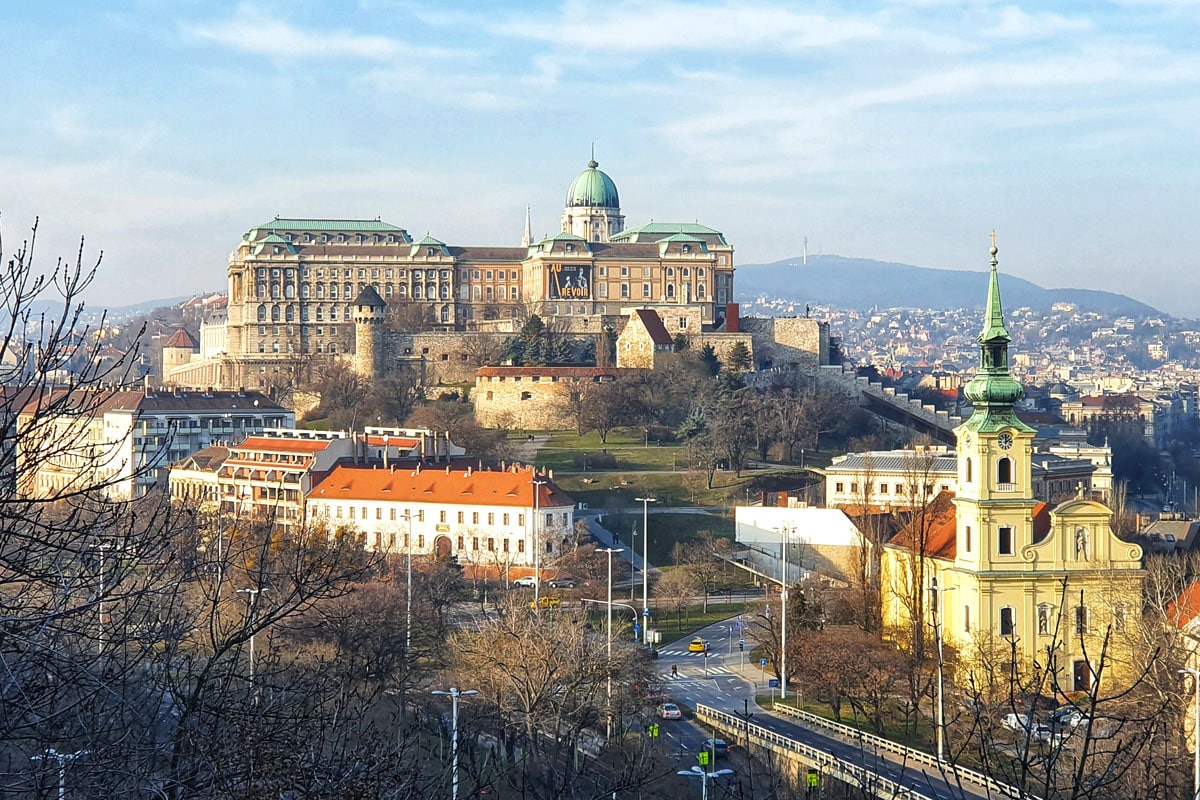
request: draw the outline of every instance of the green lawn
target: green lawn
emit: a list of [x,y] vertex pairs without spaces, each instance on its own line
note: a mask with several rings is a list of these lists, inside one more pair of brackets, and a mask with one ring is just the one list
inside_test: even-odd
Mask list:
[[[657,566],[673,564],[671,557],[675,544],[708,533],[715,537],[732,539],[734,534],[734,524],[731,518],[707,514],[663,514],[649,514],[650,537],[647,552],[650,563]],[[643,518],[642,513],[603,514],[602,525],[617,534],[623,545],[641,553],[644,549],[641,537]],[[638,532],[636,543],[632,539],[635,526]]]
[[[740,597],[729,603],[724,597],[710,599],[708,613],[703,613],[701,604],[684,610],[681,619],[665,609],[656,609],[653,597],[651,597],[652,615],[650,624],[662,634],[659,646],[664,646],[678,639],[689,636],[709,625],[743,613],[749,606]],[[618,607],[614,611],[613,622],[614,638],[631,636],[630,616],[628,610]],[[589,614],[589,621],[598,630],[603,630],[607,616],[602,610]],[[625,602],[620,598],[614,597],[614,602]],[[640,606],[640,595],[635,604]]]
[[[582,457],[608,454],[616,459],[615,470],[636,471],[671,471],[676,465],[686,467],[686,452],[677,444],[665,443],[660,447],[653,442],[646,447],[642,438],[630,432],[611,432],[606,443],[601,443],[599,435],[593,430],[581,437],[574,431],[552,431],[548,441],[539,448],[536,460],[537,465],[565,472],[584,471]],[[615,469],[601,466],[599,472],[611,472]],[[595,468],[590,464],[588,472]]]

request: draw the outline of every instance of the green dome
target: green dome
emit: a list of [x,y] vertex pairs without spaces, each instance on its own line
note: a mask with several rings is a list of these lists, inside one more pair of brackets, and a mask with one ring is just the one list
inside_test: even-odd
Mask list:
[[598,163],[594,159],[588,162],[588,167],[573,180],[566,195],[565,207],[586,207],[619,208],[620,204],[617,189],[611,178],[598,168]]

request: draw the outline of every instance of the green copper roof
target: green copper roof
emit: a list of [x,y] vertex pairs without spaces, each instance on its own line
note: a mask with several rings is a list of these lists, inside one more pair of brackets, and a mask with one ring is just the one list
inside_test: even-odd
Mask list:
[[573,180],[567,192],[565,204],[567,208],[576,207],[620,208],[619,197],[615,184],[607,174],[597,168],[599,164],[594,159],[588,162],[588,167]]
[[998,279],[997,249],[994,243],[990,249],[991,269],[984,327],[978,338],[980,346],[980,365],[971,381],[964,388],[964,395],[973,404],[974,412],[962,427],[979,432],[994,432],[1005,429],[1029,432],[1034,430],[1015,417],[1014,406],[1023,396],[1023,387],[1010,373],[1008,361],[1008,344],[1012,340],[1004,326]]
[[1004,325],[998,278],[998,262],[997,258],[998,248],[993,244],[989,251],[991,256],[991,267],[988,294],[985,312],[985,325],[978,338],[979,343],[1001,339],[1011,342],[1011,338]]
[[293,219],[276,217],[275,219],[254,227],[250,230],[271,230],[333,232],[404,232],[402,228],[379,220],[333,219]]
[[698,223],[653,222],[642,226],[628,229],[611,237],[611,241],[616,242],[657,241],[664,237],[680,234],[702,237],[713,237],[721,244],[728,244],[721,232]]

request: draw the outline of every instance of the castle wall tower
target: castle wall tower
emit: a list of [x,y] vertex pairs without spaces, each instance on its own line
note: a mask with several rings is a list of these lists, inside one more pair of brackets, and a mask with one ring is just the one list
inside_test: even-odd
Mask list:
[[383,325],[387,305],[373,287],[368,284],[359,294],[353,305],[353,319],[355,326],[355,351],[353,365],[356,372],[362,377],[369,380],[377,377],[382,372],[382,359]]

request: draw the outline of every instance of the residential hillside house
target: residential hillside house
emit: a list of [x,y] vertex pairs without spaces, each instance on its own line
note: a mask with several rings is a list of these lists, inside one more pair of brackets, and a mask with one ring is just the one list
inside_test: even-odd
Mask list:
[[366,547],[389,553],[407,553],[440,559],[453,556],[460,564],[503,570],[534,565],[536,547],[543,563],[556,556],[574,538],[574,501],[553,483],[552,476],[522,466],[497,471],[450,467],[436,468],[351,464],[342,463],[319,482],[307,498],[307,514],[314,525],[322,525],[330,532],[353,531],[364,536]]
[[[882,511],[905,510],[926,506],[938,493],[954,490],[958,471],[958,455],[944,446],[932,446],[913,449],[856,453],[838,457],[824,470],[827,507],[866,507]],[[1100,486],[1094,485],[1094,477],[1099,470],[1088,458],[1070,458],[1053,453],[1033,452],[1031,456],[1031,490],[1033,496],[1046,501],[1077,493],[1080,487],[1089,495],[1097,491],[1105,501],[1111,489],[1111,470]]]
[[206,391],[156,390],[148,387],[141,390],[102,389],[56,390],[28,399],[17,417],[17,450],[18,492],[44,499],[65,496],[88,487],[100,487],[113,498],[140,497],[159,484],[165,489],[169,465],[213,444],[235,440],[272,428],[294,426],[294,414],[263,394],[251,391]]
[[1089,690],[1100,673],[1118,684],[1135,674],[1141,654],[1125,633],[1126,620],[1139,611],[1143,576],[1141,547],[1119,539],[1111,532],[1109,509],[1083,491],[1054,507],[1036,498],[1032,482],[1034,430],[1017,418],[1014,408],[1023,391],[1009,371],[1009,335],[1003,323],[995,249],[993,245],[984,327],[977,340],[980,352],[979,369],[964,389],[975,410],[970,418],[955,429],[957,471],[952,491],[943,492],[884,547],[882,583],[885,628],[899,641],[914,641],[917,625],[924,637],[937,622],[948,645],[957,651],[960,682],[972,679],[976,687],[1008,682],[999,665],[1014,662],[1017,674],[1028,676],[1036,664],[1052,673],[1055,686],[1064,692]]
[[465,450],[451,442],[448,435],[422,429],[367,427],[363,433],[293,429],[270,429],[227,447],[206,449],[171,466],[170,491],[173,499],[184,503],[216,502],[223,518],[274,523],[287,530],[306,523],[305,500],[315,485],[341,463],[381,465],[385,469],[398,463],[408,465],[437,465],[465,455]]

